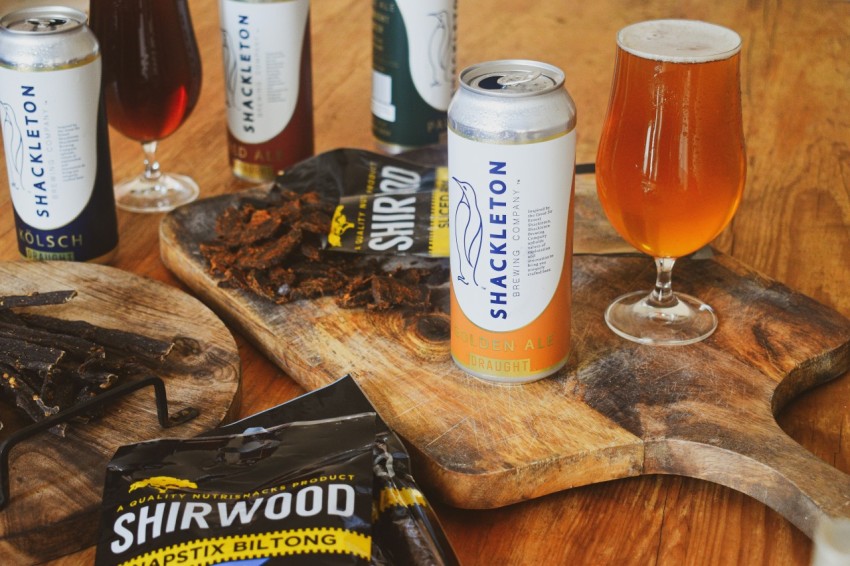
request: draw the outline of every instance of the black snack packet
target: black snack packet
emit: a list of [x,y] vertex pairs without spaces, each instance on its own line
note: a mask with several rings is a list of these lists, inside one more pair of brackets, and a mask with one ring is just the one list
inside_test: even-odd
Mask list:
[[315,191],[337,205],[327,240],[327,250],[374,254],[418,255],[432,257],[449,257],[448,217],[448,179],[446,167],[425,165],[360,149],[343,148],[325,152],[298,163],[277,179],[271,192],[287,189],[300,193]]
[[393,432],[378,433],[374,455],[373,526],[372,564],[381,566],[424,565],[459,565],[458,561],[423,493],[419,489],[410,471],[409,458],[402,444]]
[[[341,554],[309,552],[321,548],[322,539],[311,538],[305,553],[273,557],[256,564],[371,564],[379,566],[458,565],[458,561],[431,508],[411,474],[409,456],[400,440],[375,413],[370,402],[349,375],[330,385],[263,412],[188,440],[161,440],[120,448],[108,469],[96,563],[100,565],[123,563],[128,557],[112,552],[114,544],[120,549],[130,543],[131,526],[138,532],[138,523],[126,519],[119,530],[114,525],[126,511],[170,501],[159,496],[184,494],[184,500],[195,488],[181,485],[184,478],[202,478],[217,490],[232,489],[247,504],[249,494],[275,495],[264,491],[288,486],[292,495],[295,488],[322,485],[320,480],[310,483],[311,479],[350,476],[357,497],[353,515],[299,517],[292,514],[273,526],[253,523],[228,528],[220,545],[252,536],[262,541],[278,536],[277,546],[286,546],[286,535],[251,535],[247,533],[277,533],[318,534],[304,529],[330,529],[352,548]],[[210,538],[209,530],[165,533],[145,544],[151,553],[128,564],[224,564],[242,556],[208,556],[178,555],[174,550],[187,550],[195,539]],[[371,548],[367,547],[368,560],[356,536],[371,537]],[[257,550],[254,559],[269,556],[269,547]],[[193,468],[202,462],[202,470],[184,473],[183,464]],[[160,529],[168,531],[168,507],[164,507],[165,526]],[[263,486],[249,489],[240,480]],[[346,488],[337,487],[337,504]],[[288,540],[295,548],[301,539],[292,538]],[[134,482],[141,482],[135,491],[129,492]],[[229,456],[229,467],[219,462]],[[162,494],[152,484],[161,484]],[[167,562],[163,550],[171,552]]]
[[156,440],[120,448],[108,466],[96,559],[96,565],[121,564],[139,565],[222,564],[264,559],[254,564],[368,565],[371,551],[372,459],[376,422],[375,412],[317,421],[288,423],[266,429],[253,427],[242,434]]
[[[434,565],[457,566],[459,562],[434,513],[412,476],[409,456],[402,442],[378,416],[373,457],[372,564],[378,566],[417,566]],[[331,384],[265,411],[207,433],[216,435],[222,431],[235,432],[251,427],[263,427],[310,418],[330,418],[371,411],[375,409],[351,376],[345,376]]]

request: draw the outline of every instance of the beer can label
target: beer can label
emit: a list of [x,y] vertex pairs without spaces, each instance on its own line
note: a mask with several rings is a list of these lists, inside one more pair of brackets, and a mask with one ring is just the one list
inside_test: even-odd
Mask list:
[[452,355],[460,366],[474,375],[498,380],[520,382],[548,375],[564,364],[569,350],[569,335],[571,279],[570,218],[575,148],[575,129],[542,142],[517,144],[497,144],[468,139],[449,130],[449,221],[451,233]]
[[309,0],[292,0],[276,2],[244,2],[223,0],[220,7],[221,15],[227,110],[229,132],[238,140],[247,144],[261,144],[273,139],[286,128],[294,114],[299,93],[302,50],[309,12]]
[[22,72],[0,67],[0,112],[11,196],[16,213],[27,226],[42,231],[64,227],[77,218],[89,203],[94,189],[97,171],[97,129],[101,62],[99,58],[86,65],[46,72]]
[[373,16],[373,61],[372,98],[373,130],[377,139],[394,144],[413,147],[437,142],[446,130],[446,112],[452,96],[455,71],[455,0],[375,0]]

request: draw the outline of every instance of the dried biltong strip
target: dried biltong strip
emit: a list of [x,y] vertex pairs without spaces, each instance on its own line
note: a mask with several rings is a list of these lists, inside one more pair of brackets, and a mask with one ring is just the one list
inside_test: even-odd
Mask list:
[[162,362],[173,347],[173,342],[155,339],[136,333],[97,326],[85,321],[75,320],[66,320],[32,314],[20,314],[21,318],[29,325],[59,333],[76,335],[104,346],[148,360]]
[[354,287],[351,286],[344,294],[337,298],[337,304],[343,308],[349,309],[358,308],[365,308],[371,303],[372,297],[371,286]]
[[236,256],[235,266],[241,268],[257,268],[266,269],[280,264],[288,258],[294,250],[298,249],[301,243],[303,235],[300,229],[293,229],[284,236],[259,245],[253,248],[243,248]]
[[439,266],[400,269],[390,273],[385,272],[383,261],[329,252],[324,248],[337,202],[316,192],[297,193],[276,184],[262,202],[250,197],[221,213],[216,222],[216,240],[200,244],[200,251],[207,261],[209,273],[219,279],[219,286],[251,292],[280,304],[332,295],[341,307],[380,310],[399,308],[422,311],[431,308],[431,292],[428,285],[442,285],[448,277],[447,270]]
[[6,310],[0,309],[0,321],[11,324],[22,324],[19,318],[15,313],[10,310]]
[[66,303],[76,296],[77,292],[73,290],[60,290],[62,291],[36,292],[24,295],[13,295],[0,297],[0,309],[7,309],[20,307],[57,305]]
[[[239,228],[221,232],[222,236],[220,242],[231,248],[244,246],[273,237],[281,227],[284,222],[284,215],[279,211],[271,210],[267,208],[260,208],[248,207],[245,211]],[[232,219],[225,224],[233,224]]]
[[[99,407],[93,407],[84,414],[74,417],[73,421],[85,424],[102,417],[105,409],[101,406]],[[86,386],[79,390],[74,401],[75,405],[95,398],[97,395],[96,387]]]
[[0,362],[18,371],[33,371],[44,377],[54,370],[59,362],[65,355],[65,351],[55,348],[42,346],[11,338],[0,337]]
[[302,282],[296,287],[291,290],[288,297],[290,301],[318,298],[327,295],[332,295],[346,283],[342,280],[330,278],[313,278]]
[[72,365],[70,364],[64,369],[83,387],[93,386],[100,389],[107,389],[116,383],[119,379],[121,375],[128,373],[128,371],[136,371],[138,365],[130,358],[120,358],[118,359],[91,359],[87,360],[81,364]]
[[249,203],[242,203],[242,205],[229,207],[222,211],[216,219],[215,229],[218,234],[230,236],[238,236],[241,231],[242,226],[248,221],[255,207]]
[[43,380],[40,391],[40,398],[47,404],[60,410],[68,408],[74,405],[75,399],[78,389],[77,383],[65,372],[61,371],[53,371],[46,375]]
[[17,407],[21,408],[33,421],[40,421],[59,412],[58,407],[49,407],[42,401],[40,396],[22,376],[20,372],[4,364],[0,364],[0,386],[7,395],[13,399]]
[[397,278],[389,276],[373,276],[371,280],[371,289],[373,301],[368,307],[377,310],[386,310],[398,306],[413,307],[429,302],[429,289],[423,285],[407,283]]
[[322,246],[320,242],[312,241],[306,238],[301,245],[300,252],[308,261],[317,262],[321,261]]
[[218,242],[201,244],[199,247],[202,254],[209,262],[209,272],[214,275],[224,278],[228,278],[233,265],[235,266],[238,250],[232,250],[222,243]]
[[325,236],[329,233],[329,228],[332,222],[332,216],[321,210],[317,210],[309,212],[293,223],[293,229],[297,229],[306,232]]
[[104,347],[77,336],[47,331],[41,329],[27,327],[19,318],[17,323],[0,321],[0,337],[21,340],[42,346],[58,348],[69,354],[75,355],[83,359],[104,357]]
[[245,273],[245,280],[249,289],[253,291],[257,294],[273,300],[276,298],[276,293],[274,288],[270,283],[267,272],[264,270],[250,270]]
[[333,200],[329,199],[314,191],[299,194],[291,191],[296,196],[306,211],[317,210],[332,213],[335,208],[336,204]]
[[119,379],[119,375],[114,372],[103,370],[86,369],[77,371],[74,375],[77,379],[86,383],[86,387],[96,387],[99,389],[107,389],[113,386]]

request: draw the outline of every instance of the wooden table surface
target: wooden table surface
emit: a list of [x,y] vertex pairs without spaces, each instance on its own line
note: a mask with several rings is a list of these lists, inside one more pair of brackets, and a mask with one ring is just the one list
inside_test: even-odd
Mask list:
[[[716,248],[850,317],[850,122],[846,108],[850,93],[850,2],[834,0],[736,1],[667,0],[570,2],[550,0],[522,3],[506,0],[461,0],[458,17],[457,68],[496,58],[527,58],[552,62],[566,71],[566,84],[578,107],[578,162],[594,161],[613,69],[616,30],[631,22],[664,17],[699,18],[732,27],[743,36],[742,87],[749,170],[744,200],[732,224],[714,243]],[[453,509],[435,502],[444,526],[463,564],[518,564],[808,564],[811,540],[777,513],[745,495],[711,483],[672,476],[651,476],[582,487],[500,509],[475,511]],[[340,147],[374,148],[370,125],[371,2],[364,0],[315,0],[312,7],[313,74],[316,146],[318,152]],[[218,12],[215,0],[189,0],[205,71],[200,103],[182,129],[161,143],[159,157],[163,168],[188,173],[198,181],[205,197],[246,187],[232,178],[227,162]],[[845,375],[783,408],[777,417],[785,430],[810,451],[845,472],[850,472],[850,376]],[[182,287],[160,262],[157,235],[160,216],[119,212],[120,244],[113,266]],[[238,335],[244,382],[243,416],[291,399],[303,390]],[[0,173],[0,261],[19,258],[4,164]],[[121,180],[141,169],[141,149],[113,130],[111,140],[114,177]],[[93,548],[55,561],[59,564],[88,564],[93,560]]]

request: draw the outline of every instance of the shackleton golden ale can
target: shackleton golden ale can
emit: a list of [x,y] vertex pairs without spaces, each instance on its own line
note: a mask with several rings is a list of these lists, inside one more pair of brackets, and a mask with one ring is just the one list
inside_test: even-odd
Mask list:
[[118,243],[117,217],[113,189],[107,125],[102,97],[102,64],[98,42],[87,26],[84,13],[69,8],[40,6],[12,12],[0,18],[0,119],[3,131],[3,144],[20,254],[25,258],[42,260],[103,261],[110,259]]
[[553,66],[535,61],[505,60],[472,65],[460,73],[460,86],[448,108],[448,154],[451,287],[451,353],[456,364],[471,375],[493,381],[520,384],[550,375],[565,365],[569,353],[571,308],[572,228],[576,131],[575,105],[564,87],[564,72]]
[[223,56],[227,110],[229,160],[235,176],[251,181],[268,181],[283,173],[286,168],[312,155],[314,151],[310,26],[309,22],[310,0],[220,0],[220,21],[222,30]]

